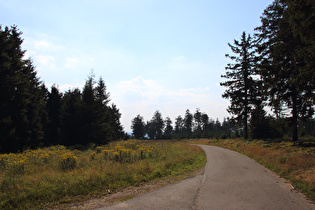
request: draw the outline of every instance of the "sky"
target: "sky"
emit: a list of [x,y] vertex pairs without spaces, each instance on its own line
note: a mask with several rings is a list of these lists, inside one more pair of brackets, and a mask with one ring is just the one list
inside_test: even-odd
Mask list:
[[214,120],[218,119],[222,122],[224,117],[231,117],[226,110],[229,104],[229,100],[221,98],[225,89],[219,85],[225,80],[220,76],[225,73],[225,66],[232,61],[225,57],[225,53],[231,53],[228,43],[233,43],[234,39],[239,40],[243,31],[252,34],[255,27],[260,26],[260,17],[266,7],[271,4],[272,0],[139,0],[56,0],[52,1],[32,0],[0,0],[0,23],[1,27],[16,25],[23,33],[22,37],[24,41],[22,47],[26,52],[26,57],[32,59],[38,75],[49,89],[53,84],[57,85],[62,92],[75,88],[82,88],[86,80],[92,71],[97,81],[100,76],[104,80],[112,102],[119,108],[121,115],[121,122],[125,131],[130,132],[131,120],[139,114],[147,121],[151,120],[155,111],[159,110],[163,118],[170,117],[173,122],[178,115],[184,116],[187,109],[193,114],[197,108]]

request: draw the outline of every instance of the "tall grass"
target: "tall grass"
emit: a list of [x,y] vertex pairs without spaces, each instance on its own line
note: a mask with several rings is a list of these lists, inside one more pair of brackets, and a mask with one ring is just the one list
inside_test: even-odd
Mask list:
[[98,147],[86,151],[70,150],[61,145],[43,149],[28,151],[18,154],[0,154],[0,209],[15,209],[44,208],[53,206],[62,203],[102,196],[128,186],[139,185],[149,180],[157,179],[172,175],[173,176],[179,175],[196,170],[205,165],[206,160],[204,152],[200,148],[179,143],[169,142],[155,142],[131,140],[111,143],[110,145]]
[[197,143],[208,144],[222,147],[240,152],[254,159],[261,164],[285,178],[290,180],[295,187],[301,190],[310,198],[315,202],[315,147],[305,147],[299,146],[287,141],[279,142],[271,142],[254,140],[252,141],[246,141],[242,139],[224,140],[214,140],[205,139],[192,142]]

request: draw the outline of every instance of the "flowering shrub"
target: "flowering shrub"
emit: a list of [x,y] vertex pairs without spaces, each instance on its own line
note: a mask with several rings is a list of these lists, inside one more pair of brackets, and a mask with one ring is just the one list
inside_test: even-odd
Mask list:
[[29,161],[36,165],[43,165],[47,163],[51,158],[50,153],[42,149],[37,149],[39,150],[28,150],[23,153],[24,155],[24,156],[28,157]]
[[133,162],[137,160],[142,159],[151,158],[158,155],[158,151],[157,148],[151,147],[146,147],[143,145],[138,144],[136,141],[123,142],[123,141],[118,143],[111,149],[104,149],[101,154],[102,154],[105,159],[120,162]]
[[91,161],[95,159],[96,154],[97,153],[93,152],[89,155],[89,160]]
[[58,158],[59,158],[59,165],[60,169],[65,170],[71,170],[75,168],[77,164],[77,157],[73,154],[69,152],[61,154]]
[[22,154],[3,154],[1,155],[0,156],[0,167],[3,169],[15,174],[20,174],[24,172],[26,163],[28,162],[28,158]]
[[[60,144],[56,146],[52,146],[48,148],[44,148],[35,150],[27,150],[22,153],[16,154],[0,154],[0,169],[18,174],[23,173],[28,169],[33,170],[39,166],[43,166],[48,165],[54,168],[58,168],[64,171],[75,169],[78,165],[78,157],[81,157],[81,151],[75,150],[70,150]],[[122,163],[132,163],[144,159],[157,157],[159,154],[159,150],[155,147],[149,146],[146,144],[136,140],[113,142],[109,145],[96,147],[95,150],[86,155],[86,160],[93,161],[100,158],[111,161],[114,161]],[[82,158],[80,158],[80,167],[81,165]]]

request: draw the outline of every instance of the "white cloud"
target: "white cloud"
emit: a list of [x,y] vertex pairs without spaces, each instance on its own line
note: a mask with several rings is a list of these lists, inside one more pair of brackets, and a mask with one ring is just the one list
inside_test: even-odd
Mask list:
[[209,87],[205,87],[185,89],[170,90],[162,86],[153,80],[149,79],[145,79],[140,76],[137,77],[126,81],[121,81],[111,90],[113,102],[119,107],[122,114],[122,119],[121,119],[126,131],[130,131],[130,126],[132,118],[139,114],[144,117],[145,120],[150,120],[154,112],[158,110],[161,112],[164,118],[168,116],[173,120],[179,115],[184,115],[186,109],[190,109],[192,113],[199,107],[202,112],[206,112],[211,117],[220,119],[228,115],[223,107],[227,107],[227,102],[220,99],[212,98]]
[[40,34],[42,35],[36,35],[38,36],[37,39],[33,38],[26,38],[24,43],[23,44],[28,51],[32,51],[33,53],[37,54],[41,53],[56,52],[60,53],[60,51],[65,49],[65,47],[57,42],[54,37],[50,37],[47,35]]
[[73,69],[77,67],[80,63],[80,60],[77,58],[73,58],[69,57],[65,59],[65,62],[64,67]]
[[46,67],[53,68],[55,67],[54,63],[55,59],[53,56],[51,56],[38,55],[34,57],[35,61],[39,63],[39,65],[40,63],[42,67]]
[[45,40],[38,40],[40,41],[35,41],[34,44],[34,48],[38,50],[46,49],[48,48],[52,48],[54,45],[51,43]]
[[80,90],[82,90],[82,89],[84,85],[83,83],[81,84],[63,84],[61,85],[57,84],[53,84],[49,83],[44,85],[46,85],[46,86],[49,90],[50,92],[50,88],[54,85],[56,85],[60,92],[64,93],[65,92],[69,90],[73,90],[77,88]]

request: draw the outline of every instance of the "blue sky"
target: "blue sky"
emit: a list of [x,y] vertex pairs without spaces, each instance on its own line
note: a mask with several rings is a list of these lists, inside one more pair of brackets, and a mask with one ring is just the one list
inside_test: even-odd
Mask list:
[[126,131],[131,131],[130,126],[132,118],[139,114],[147,120],[151,119],[155,111],[159,110],[164,118],[168,116],[173,120],[179,115],[184,115],[186,109],[190,109],[192,113],[198,108],[214,119],[219,118],[220,121],[229,116],[226,109],[230,101],[220,98],[224,90],[219,84],[222,80],[220,75],[224,74],[226,64],[230,62],[224,55],[231,52],[227,44],[235,39],[239,39],[243,31],[252,33],[254,28],[260,25],[260,16],[264,10],[273,0],[167,0],[58,0],[50,1],[28,0],[0,0],[0,25],[5,26],[10,26],[14,24],[23,32],[23,49],[27,50],[26,56],[32,59],[40,78],[49,87],[53,84],[57,84],[62,91],[77,87],[81,89],[92,69],[97,79],[102,76],[111,95],[112,102],[116,104],[122,114],[121,121]]

